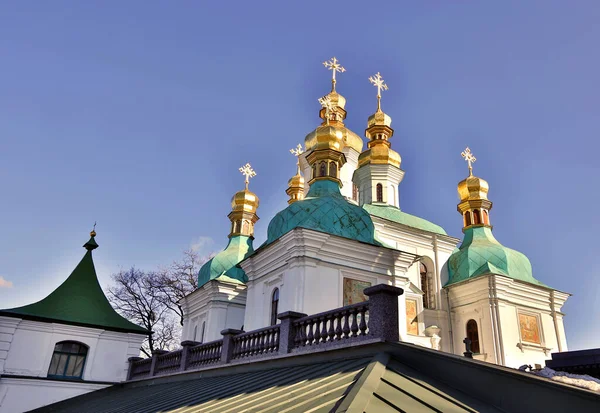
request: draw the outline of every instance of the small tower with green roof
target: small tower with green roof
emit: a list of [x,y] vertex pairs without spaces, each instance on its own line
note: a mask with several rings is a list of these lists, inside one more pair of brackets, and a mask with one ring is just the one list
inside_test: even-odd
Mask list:
[[476,158],[467,147],[462,153],[469,166],[469,176],[458,184],[459,203],[457,208],[463,219],[463,242],[450,256],[446,264],[448,279],[444,287],[448,295],[455,349],[465,348],[461,340],[468,338],[476,359],[511,366],[537,363],[543,365],[552,352],[567,350],[561,309],[569,295],[551,288],[534,278],[530,261],[524,254],[500,244],[493,235],[490,214],[493,203],[488,199],[489,183],[483,179],[473,175],[473,164]]
[[[46,404],[92,391],[126,379],[129,358],[139,356],[142,343],[151,332],[129,321],[117,313],[106,297],[99,283],[92,255],[97,246],[95,229],[83,247],[87,250],[84,256],[66,280],[46,297],[37,302],[19,307],[0,310],[0,393],[6,395],[1,406],[13,406],[15,411],[29,410]],[[26,392],[27,398],[15,397]],[[12,377],[19,377],[13,384]]]

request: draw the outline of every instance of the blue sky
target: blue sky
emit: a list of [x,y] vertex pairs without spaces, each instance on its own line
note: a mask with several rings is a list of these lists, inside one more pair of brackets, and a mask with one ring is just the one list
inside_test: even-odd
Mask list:
[[250,161],[258,173],[250,188],[261,197],[256,243],[264,241],[269,219],[286,205],[285,185],[296,169],[289,150],[319,123],[317,99],[329,90],[329,74],[320,63],[335,55],[348,70],[339,76],[338,89],[347,99],[347,126],[361,135],[376,104],[375,90],[366,78],[379,70],[390,86],[381,103],[394,122],[393,147],[401,154],[406,175],[400,187],[401,209],[440,224],[453,236],[461,237],[461,217],[456,211],[456,184],[468,174],[460,153],[468,144],[478,158],[474,172],[489,181],[495,237],[505,245],[526,253],[532,262],[535,277],[554,288],[574,294],[563,309],[570,348],[600,347],[600,334],[595,326],[600,318],[600,263],[597,258],[599,147],[600,4],[596,1],[512,1],[498,2],[437,1],[423,2],[217,2],[169,1],[44,2],[4,2],[0,7],[0,177],[1,193],[0,276],[13,287],[0,287],[0,307],[18,306],[43,297],[65,279],[84,253],[82,246],[94,221],[98,221],[96,264],[104,286],[112,272],[133,266],[149,269],[172,262],[184,249],[196,244],[204,254],[225,247],[229,225],[230,197],[244,185],[237,168]]

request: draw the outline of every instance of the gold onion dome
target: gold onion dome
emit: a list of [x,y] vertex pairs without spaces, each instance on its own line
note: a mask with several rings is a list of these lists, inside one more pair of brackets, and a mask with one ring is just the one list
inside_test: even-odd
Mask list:
[[471,171],[470,176],[458,183],[458,191],[461,202],[472,200],[488,200],[487,195],[489,190],[489,186],[488,182],[481,178],[472,175]]
[[259,199],[257,195],[247,189],[245,189],[235,193],[232,199],[231,203],[232,207],[232,211],[248,212],[252,213],[256,212],[259,205]]
[[391,127],[392,118],[381,110],[381,90],[389,90],[379,72],[376,75],[369,78],[370,82],[374,84],[378,89],[378,104],[377,111],[368,118],[368,125],[365,134],[369,141],[367,145],[368,149],[359,155],[359,167],[368,164],[388,164],[399,168],[401,163],[401,157],[397,152],[391,149],[389,138],[393,135],[394,131]]
[[289,179],[288,184],[288,188],[285,190],[289,197],[288,204],[304,199],[304,186],[305,182],[304,178],[301,174],[300,168],[299,161],[298,157],[304,152],[302,146],[303,145],[298,144],[297,147],[290,150],[290,153],[296,157],[297,157],[297,173],[293,177]]

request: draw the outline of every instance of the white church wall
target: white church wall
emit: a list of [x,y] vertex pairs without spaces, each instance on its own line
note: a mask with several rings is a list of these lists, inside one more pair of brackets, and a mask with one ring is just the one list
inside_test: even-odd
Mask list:
[[340,177],[339,177],[342,182],[342,186],[340,190],[343,196],[348,199],[352,199],[353,191],[353,185],[352,178],[355,171],[358,165],[358,161],[359,153],[354,149],[346,145],[342,151],[346,158],[346,162],[340,169]]
[[212,280],[207,283],[181,300],[181,304],[184,312],[184,325],[182,331],[182,341],[197,341],[208,342],[222,338],[221,331],[225,329],[241,329],[244,325],[244,316],[246,304],[246,286],[239,283]]
[[0,413],[15,413],[24,412],[73,397],[110,386],[108,384],[77,382],[53,381],[36,379],[20,379],[4,377],[0,379]]
[[[101,329],[25,320],[8,317],[0,317],[0,330],[3,361],[0,372],[0,412],[17,412],[44,405],[106,386],[106,382],[118,382],[126,379],[129,357],[138,356],[145,336],[140,334],[113,332]],[[55,345],[63,341],[76,341],[89,347],[83,370],[82,381],[44,380],[47,376]]]

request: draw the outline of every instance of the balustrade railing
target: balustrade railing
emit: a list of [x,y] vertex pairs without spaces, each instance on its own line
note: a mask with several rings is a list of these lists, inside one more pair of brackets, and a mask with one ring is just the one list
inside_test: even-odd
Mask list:
[[404,292],[400,288],[384,285],[378,285],[364,289],[364,294],[370,297],[368,301],[309,316],[305,314],[288,311],[278,315],[280,324],[248,332],[228,329],[222,331],[223,339],[203,344],[190,341],[182,342],[182,349],[171,352],[156,350],[151,358],[143,359],[136,357],[130,358],[127,380],[136,380],[180,371],[195,370],[222,364],[242,362],[272,356],[304,351],[316,351],[368,339],[391,341],[399,341],[398,308],[398,296]]
[[252,357],[272,353],[277,353],[279,348],[279,325],[276,325],[245,333],[243,333],[233,337],[233,347],[232,360]]
[[292,327],[295,348],[308,346],[312,346],[344,340],[367,337],[369,333],[368,325],[369,311],[369,302],[367,301],[318,314],[301,318],[293,322]]
[[208,343],[199,345],[189,348],[188,365],[183,369],[192,369],[202,367],[208,365],[219,363],[221,359],[223,340],[218,340]]

